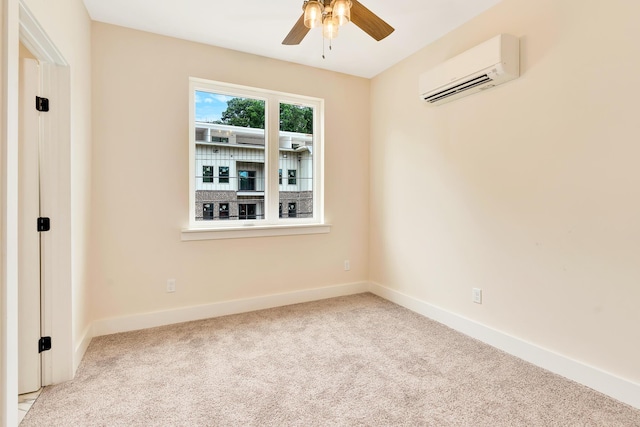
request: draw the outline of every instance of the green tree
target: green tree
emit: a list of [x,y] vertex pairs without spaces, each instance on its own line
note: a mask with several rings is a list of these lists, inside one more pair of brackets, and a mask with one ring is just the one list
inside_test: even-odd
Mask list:
[[221,119],[214,123],[243,127],[264,129],[265,125],[265,106],[264,101],[244,98],[233,98],[227,102],[227,109],[221,114]]
[[[265,106],[264,101],[246,98],[233,98],[227,102],[227,109],[221,114],[221,119],[214,123],[245,127],[264,129],[265,125]],[[310,107],[303,107],[290,104],[280,104],[280,130],[284,131],[313,134],[313,109]]]
[[313,109],[310,107],[303,107],[290,104],[280,104],[280,130],[283,131],[295,132],[309,134],[313,134]]

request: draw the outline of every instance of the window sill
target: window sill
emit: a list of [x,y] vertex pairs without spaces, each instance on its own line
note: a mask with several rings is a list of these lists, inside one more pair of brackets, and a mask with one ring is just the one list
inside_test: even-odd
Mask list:
[[280,225],[258,226],[246,226],[226,228],[209,229],[205,228],[194,228],[181,230],[181,241],[188,241],[230,239],[263,237],[286,236],[295,235],[326,234],[330,232],[331,225],[326,224],[305,224],[301,225]]

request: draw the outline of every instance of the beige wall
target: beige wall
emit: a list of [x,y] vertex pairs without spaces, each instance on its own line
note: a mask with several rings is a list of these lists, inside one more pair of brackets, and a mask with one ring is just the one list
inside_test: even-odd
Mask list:
[[[370,272],[371,280],[548,349],[635,382],[640,382],[640,309],[640,167],[640,121],[638,115],[640,60],[638,53],[640,3],[631,1],[587,2],[576,0],[506,0],[372,80]],[[417,83],[419,73],[503,31],[520,37],[522,77],[502,86],[438,107],[425,106],[418,98]],[[471,303],[471,287],[483,288],[483,305]]]
[[[369,80],[99,23],[93,23],[93,130],[92,209],[91,270],[93,319],[100,319],[361,281],[368,279],[368,238]],[[204,78],[323,98],[326,103],[325,203],[326,221],[333,225],[330,234],[320,235],[182,242],[180,232],[188,223],[188,76]],[[165,290],[167,278],[177,279],[177,292],[168,295]],[[343,271],[344,259],[351,259],[351,272]]]
[[[80,345],[85,331],[89,324],[88,311],[89,299],[88,295],[87,258],[88,245],[91,168],[91,21],[82,0],[66,0],[53,2],[45,0],[25,0],[26,5],[69,64],[71,86],[70,91],[70,117],[71,125],[70,158],[71,170],[62,172],[66,175],[62,180],[71,183],[70,193],[71,227],[71,265],[72,297],[71,306],[73,347]],[[58,195],[64,200],[68,200],[68,195]],[[55,308],[67,310],[67,306]],[[51,100],[53,109],[56,100]]]

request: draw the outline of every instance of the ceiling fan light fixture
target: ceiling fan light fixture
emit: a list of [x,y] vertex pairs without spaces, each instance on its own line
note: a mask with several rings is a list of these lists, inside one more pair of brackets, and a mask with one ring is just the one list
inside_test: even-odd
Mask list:
[[350,11],[352,4],[351,0],[333,0],[331,4],[332,8],[333,17],[338,20],[338,24],[341,26],[350,22]]
[[323,20],[323,37],[330,40],[334,39],[338,36],[338,32],[339,26],[338,19],[331,13],[326,14]]
[[[380,41],[387,37],[394,32],[394,28],[378,16],[365,7],[359,0],[303,0],[303,12],[282,42],[283,45],[299,45],[312,28],[322,26],[323,38],[334,39],[338,34],[338,27],[352,21],[353,23],[376,41]],[[354,14],[350,15],[352,7]]]
[[315,0],[309,0],[304,2],[303,6],[304,14],[304,24],[306,27],[311,29],[322,25],[322,21],[324,6],[319,1]]

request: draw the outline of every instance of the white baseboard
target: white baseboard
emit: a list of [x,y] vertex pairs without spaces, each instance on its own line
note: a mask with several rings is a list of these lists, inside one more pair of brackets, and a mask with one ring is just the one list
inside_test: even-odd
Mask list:
[[98,336],[149,328],[184,322],[247,312],[335,297],[360,293],[368,292],[368,283],[364,282],[353,283],[263,296],[181,308],[169,310],[145,313],[128,316],[98,320],[93,323],[92,336]]
[[89,323],[84,330],[80,341],[76,347],[74,352],[73,367],[73,374],[75,377],[75,372],[76,372],[93,337],[93,325]]
[[447,326],[533,364],[584,385],[634,407],[640,409],[640,385],[546,349],[486,326],[413,297],[375,283],[370,283],[369,291],[379,296]]

